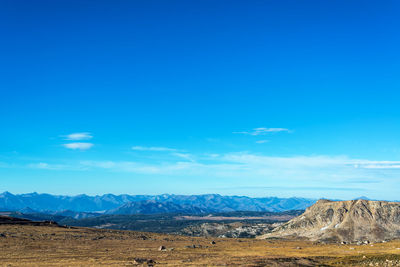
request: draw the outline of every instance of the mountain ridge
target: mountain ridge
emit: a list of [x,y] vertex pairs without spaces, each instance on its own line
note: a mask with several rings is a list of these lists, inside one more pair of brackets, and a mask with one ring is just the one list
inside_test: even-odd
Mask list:
[[179,213],[198,214],[208,212],[211,210],[207,209],[202,209],[194,206],[184,207],[180,205],[170,202],[158,202],[154,200],[144,200],[140,201],[134,202],[129,202],[115,209],[105,212],[105,214],[125,215],[142,214],[151,214],[174,213]]
[[218,194],[190,195],[176,195],[172,194],[152,195],[132,195],[124,194],[120,195],[108,194],[92,196],[85,195],[69,196],[33,193],[14,195],[9,192],[0,193],[0,210],[18,211],[24,209],[29,209],[40,212],[49,211],[54,212],[68,210],[78,212],[104,212],[116,209],[131,202],[147,201],[151,200],[156,202],[165,203],[169,202],[173,204],[178,205],[187,210],[196,208],[203,211],[217,211],[221,212],[238,211],[269,211],[274,212],[304,209],[314,203],[315,199],[300,198],[296,197],[288,198],[269,197],[259,198],[255,198],[244,196],[222,196]]

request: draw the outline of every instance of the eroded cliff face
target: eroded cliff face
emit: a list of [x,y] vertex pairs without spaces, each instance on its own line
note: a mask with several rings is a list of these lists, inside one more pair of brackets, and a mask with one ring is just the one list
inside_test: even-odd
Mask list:
[[361,200],[343,201],[338,201],[320,200],[306,210],[303,214],[276,228],[272,232],[258,237],[259,238],[305,238],[314,241],[351,242],[363,241],[378,242],[391,239],[400,238],[400,202],[373,201]]

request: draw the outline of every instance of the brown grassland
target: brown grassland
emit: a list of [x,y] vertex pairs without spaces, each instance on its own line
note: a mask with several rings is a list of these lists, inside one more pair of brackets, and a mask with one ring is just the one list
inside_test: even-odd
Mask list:
[[[337,266],[400,266],[400,241],[362,245],[318,244],[306,241],[260,240],[250,239],[227,239],[197,238],[160,234],[129,231],[103,230],[84,228],[67,228],[52,226],[0,225],[0,266],[135,266],[139,265],[150,266],[168,265],[175,266]],[[165,246],[164,250],[159,250],[160,246]],[[216,244],[211,244],[214,239]]]

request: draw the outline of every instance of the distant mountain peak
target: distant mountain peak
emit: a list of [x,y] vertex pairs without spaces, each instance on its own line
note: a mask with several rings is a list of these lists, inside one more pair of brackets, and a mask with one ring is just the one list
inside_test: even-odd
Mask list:
[[0,194],[0,196],[15,196],[13,194],[7,191],[4,191],[4,192]]
[[353,199],[356,200],[362,199],[365,200],[371,200],[371,199],[365,196],[360,196],[360,197]]

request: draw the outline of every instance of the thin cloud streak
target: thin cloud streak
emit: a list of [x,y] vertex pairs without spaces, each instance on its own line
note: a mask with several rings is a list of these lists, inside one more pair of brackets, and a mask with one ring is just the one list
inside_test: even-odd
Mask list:
[[81,140],[89,140],[93,138],[93,136],[88,132],[81,132],[79,133],[72,133],[68,135],[64,136],[64,140],[78,141]]
[[362,167],[364,168],[369,169],[400,169],[400,165],[379,165],[374,164],[370,165],[366,165]]
[[134,146],[130,149],[137,151],[157,151],[162,152],[166,151],[167,152],[172,152],[177,151],[179,150],[171,148],[165,147],[150,147],[138,146]]
[[91,143],[75,142],[77,143],[73,143],[63,144],[64,147],[69,149],[76,150],[87,150],[94,146],[95,145]]
[[183,159],[194,162],[195,161],[193,157],[193,155],[186,153],[180,153],[176,152],[171,154],[172,155]]
[[24,166],[19,166],[19,168],[26,168],[40,170],[45,170],[64,171],[84,171],[88,170],[88,168],[81,164],[72,164],[74,163],[68,164],[56,164],[44,162],[41,162],[37,163],[31,163]]
[[34,169],[51,170],[65,170],[70,168],[72,166],[67,166],[59,164],[53,165],[54,164],[50,164],[43,162],[38,162],[40,163],[36,163],[28,164],[28,167]]
[[226,190],[239,189],[256,190],[265,189],[263,190],[268,190],[272,189],[277,190],[298,191],[320,191],[324,190],[331,191],[364,191],[366,190],[362,188],[350,187],[322,187],[308,186],[310,187],[304,186],[299,187],[287,186],[241,186],[239,187],[231,187],[217,188],[213,188],[211,189]]
[[255,128],[249,131],[244,131],[232,132],[235,134],[242,134],[255,136],[264,135],[271,133],[286,132],[291,132],[289,129],[285,128],[269,128],[261,127],[259,128]]

